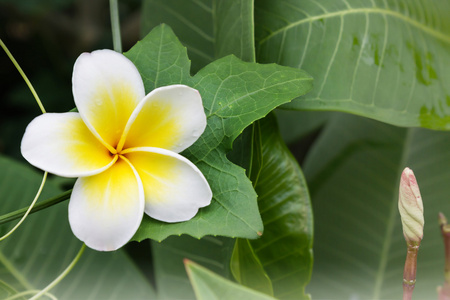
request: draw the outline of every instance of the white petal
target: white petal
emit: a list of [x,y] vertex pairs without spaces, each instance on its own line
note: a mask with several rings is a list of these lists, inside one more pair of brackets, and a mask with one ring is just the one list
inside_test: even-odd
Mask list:
[[78,113],[70,112],[66,113],[48,113],[38,116],[28,125],[21,143],[21,152],[25,159],[31,164],[41,169],[60,176],[71,177],[87,176],[99,173],[106,169],[112,164],[114,159],[109,152],[90,131],[86,126]]
[[85,53],[81,54],[75,63],[73,74],[73,92],[76,106],[87,126],[93,131],[95,135],[99,135],[106,143],[113,147],[117,146],[124,128],[132,112],[145,95],[144,85],[138,71],[131,61],[123,55],[111,50],[99,50],[91,53]]
[[144,198],[142,184],[135,170],[126,162],[121,158],[110,168],[104,172],[90,177],[79,178],[75,184],[69,203],[69,220],[73,233],[90,248],[101,251],[111,251],[120,248],[130,240],[137,230],[142,220],[144,209]]
[[124,148],[141,147],[156,147],[170,150],[178,153],[190,146],[198,139],[205,129],[206,125],[206,117],[203,107],[202,100],[198,91],[187,86],[181,85],[173,85],[159,88],[158,88],[149,93],[136,109],[132,116],[128,125],[129,130],[126,139]]
[[155,219],[167,222],[177,222],[189,220],[197,214],[199,208],[210,204],[212,197],[212,193],[208,183],[199,169],[187,159],[176,153],[164,149],[145,147],[147,148],[134,148],[132,151],[125,154],[136,169],[143,184],[145,196],[145,213]]

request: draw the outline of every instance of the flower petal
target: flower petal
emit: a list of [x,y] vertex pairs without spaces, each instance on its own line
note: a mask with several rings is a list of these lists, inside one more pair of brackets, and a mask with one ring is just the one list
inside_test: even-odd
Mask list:
[[21,143],[21,152],[25,159],[31,164],[41,169],[60,176],[71,177],[88,176],[99,173],[108,168],[114,161],[109,152],[90,131],[86,126],[78,113],[72,112],[66,113],[48,113],[38,116],[28,125]]
[[144,211],[144,197],[142,184],[136,172],[131,165],[120,157],[117,162],[110,168],[104,172],[90,177],[85,177],[79,178],[75,184],[69,203],[69,220],[73,233],[90,248],[101,251],[110,251],[115,250],[121,247],[129,241],[137,230],[141,222]]
[[167,222],[177,222],[189,220],[196,215],[199,208],[209,205],[212,197],[212,193],[208,183],[202,173],[192,162],[178,154],[164,149],[144,147],[131,149],[125,155],[130,161],[138,172],[143,184],[145,196],[145,213],[155,219]]
[[92,130],[95,135],[99,135],[103,141],[114,148],[119,141],[124,128],[130,116],[137,105],[145,97],[145,92],[143,82],[137,69],[130,60],[123,55],[111,50],[99,50],[91,53],[85,53],[81,54],[75,63],[73,74],[73,91],[75,103],[83,119],[88,127]]
[[126,139],[124,148],[139,147],[154,147],[168,149],[178,153],[190,146],[196,141],[203,132],[206,126],[206,118],[202,104],[202,100],[198,91],[187,86],[181,85],[173,85],[155,89],[145,97],[133,113],[130,122],[127,126],[128,132]]

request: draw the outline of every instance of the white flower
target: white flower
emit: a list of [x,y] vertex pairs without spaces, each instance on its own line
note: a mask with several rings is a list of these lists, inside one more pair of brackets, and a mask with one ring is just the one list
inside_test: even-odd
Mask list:
[[210,204],[212,193],[207,181],[197,167],[187,159],[177,154],[193,144],[203,132],[206,126],[206,119],[199,91],[183,85],[175,85],[158,88],[145,95],[143,82],[137,69],[125,56],[110,50],[99,50],[91,53],[83,53],[76,61],[73,73],[73,91],[75,103],[79,112],[49,113],[38,116],[28,125],[22,141],[21,150],[23,155],[32,165],[59,176],[78,177],[69,202],[69,220],[73,233],[88,246],[97,250],[108,251],[118,249],[130,240],[140,225],[144,212],[151,217],[166,222],[178,222],[188,220],[195,216],[199,208]]

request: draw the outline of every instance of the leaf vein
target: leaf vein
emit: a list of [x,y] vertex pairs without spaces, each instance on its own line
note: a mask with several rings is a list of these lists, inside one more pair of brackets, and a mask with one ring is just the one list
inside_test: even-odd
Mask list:
[[379,14],[392,17],[399,19],[424,32],[425,32],[431,36],[444,42],[450,44],[450,36],[434,28],[427,26],[408,16],[406,16],[398,12],[383,8],[371,7],[373,8],[357,8],[333,12],[302,19],[298,21],[289,24],[273,32],[264,38],[260,40],[258,44],[261,45],[265,43],[266,41],[283,32],[289,30],[294,27],[302,25],[306,23],[313,22],[321,19],[325,19],[337,17],[343,17],[347,15],[354,14],[362,13],[375,14]]

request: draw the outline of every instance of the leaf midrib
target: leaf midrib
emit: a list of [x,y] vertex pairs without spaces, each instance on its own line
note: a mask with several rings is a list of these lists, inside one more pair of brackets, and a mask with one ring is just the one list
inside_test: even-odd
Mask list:
[[450,44],[450,36],[445,34],[444,33],[433,28],[427,26],[419,22],[396,11],[386,9],[378,8],[372,7],[374,8],[354,8],[333,12],[331,12],[315,16],[308,17],[292,23],[285,26],[273,32],[266,37],[260,40],[258,43],[260,45],[264,44],[269,39],[294,27],[299,26],[305,23],[313,22],[322,19],[326,19],[336,17],[342,17],[351,14],[379,14],[385,16],[390,16],[404,21],[412,26],[417,28],[430,35],[431,36],[444,42]]
[[[286,84],[287,83],[291,83],[307,81],[311,81],[314,80],[310,77],[305,77],[303,78],[295,78],[290,80],[286,80],[282,82],[270,85],[251,92],[245,94],[239,97],[234,99],[223,106],[218,107],[214,112],[213,109],[213,105],[215,105],[217,97],[217,93],[220,89],[222,85],[222,83],[218,89],[214,97],[213,104],[211,107],[211,111],[208,116],[208,118],[215,115],[223,119],[225,117],[219,114],[219,113],[245,98],[248,98],[253,96],[259,93],[265,92],[269,90]],[[231,75],[227,80],[231,79],[231,78],[237,76],[235,75]],[[246,73],[241,73],[243,74],[239,74],[239,76],[241,76]]]

